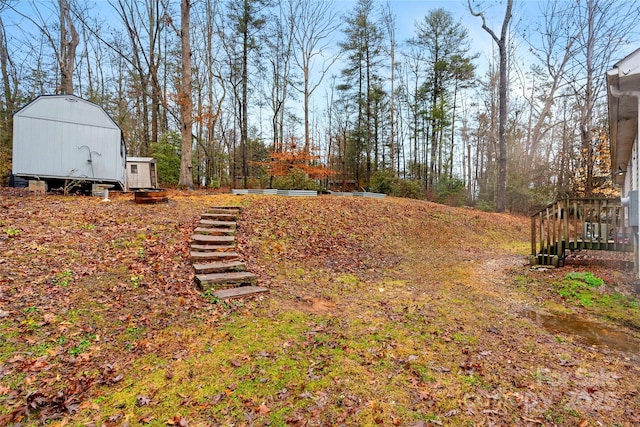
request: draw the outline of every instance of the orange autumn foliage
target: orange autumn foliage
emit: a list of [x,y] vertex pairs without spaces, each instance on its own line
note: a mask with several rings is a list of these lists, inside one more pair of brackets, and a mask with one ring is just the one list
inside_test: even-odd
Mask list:
[[295,169],[301,170],[307,174],[311,179],[320,179],[335,173],[323,165],[317,163],[321,156],[312,154],[297,146],[295,137],[292,137],[283,150],[278,152],[274,151],[270,153],[270,161],[262,162],[254,162],[254,164],[265,168],[270,176],[285,176]]

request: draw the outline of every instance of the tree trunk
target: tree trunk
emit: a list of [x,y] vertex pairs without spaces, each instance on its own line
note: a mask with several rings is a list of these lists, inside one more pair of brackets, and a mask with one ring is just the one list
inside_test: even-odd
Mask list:
[[13,87],[17,88],[17,84],[16,78],[11,78],[9,72],[9,66],[10,62],[6,43],[4,25],[0,16],[0,69],[2,77],[4,105],[4,111],[0,110],[0,185],[6,185],[2,177],[9,175],[11,171],[11,167],[13,124],[13,114],[15,111],[15,95],[17,89],[12,92],[12,87],[11,83],[13,79]]
[[180,105],[180,123],[182,144],[181,145],[181,165],[179,182],[178,186],[182,188],[194,189],[192,170],[192,119],[193,103],[191,96],[191,69],[190,26],[190,0],[181,0],[181,41],[182,45],[181,52],[181,80],[179,101]]
[[586,82],[584,90],[584,103],[581,108],[580,123],[580,129],[583,155],[582,153],[582,159],[585,169],[584,197],[591,197],[594,189],[594,159],[593,148],[591,138],[591,132],[593,109],[593,90],[594,68],[593,64],[594,60],[594,47],[595,42],[594,27],[594,16],[597,5],[593,0],[587,2],[588,13],[587,30],[587,39],[585,47],[585,56]]
[[[309,79],[310,79],[309,70],[309,65],[306,61],[303,68],[304,80],[303,107],[304,113],[304,130],[305,134],[304,147],[304,152],[309,159],[310,151],[310,110],[309,112],[310,104]],[[307,158],[307,163],[309,161]]]
[[512,0],[508,0],[508,12],[503,23],[503,36],[498,44],[500,59],[499,71],[500,75],[499,84],[499,149],[498,172],[497,183],[496,206],[497,212],[504,212],[506,207],[506,191],[507,169],[507,146],[506,135],[507,109],[507,57],[506,34],[506,29],[510,15]]
[[248,66],[249,44],[249,31],[248,27],[250,18],[249,13],[249,5],[248,0],[244,0],[243,17],[244,26],[242,34],[243,40],[242,65],[242,96],[240,116],[241,121],[240,125],[241,137],[242,164],[243,184],[244,188],[248,188],[248,117],[248,108],[247,104],[248,100]]
[[395,42],[395,21],[391,14],[391,10],[387,10],[387,25],[390,41],[390,64],[391,68],[390,83],[390,152],[390,170],[393,174],[395,170],[394,163],[394,158],[396,149],[395,144],[395,97]]
[[499,50],[499,143],[498,172],[496,190],[496,208],[497,212],[504,212],[506,208],[506,195],[507,161],[506,128],[507,116],[507,90],[508,86],[507,75],[507,46],[508,28],[512,13],[513,0],[507,0],[505,15],[502,25],[501,34],[500,38],[487,26],[484,14],[474,12],[471,5],[471,0],[468,0],[468,7],[473,16],[481,17],[482,21],[482,28],[491,35]]
[[6,110],[6,131],[10,136],[12,133],[13,114],[15,111],[14,96],[11,90],[11,79],[9,73],[9,56],[5,36],[4,24],[0,16],[0,72],[1,70],[4,93],[3,92]]
[[60,53],[59,57],[60,77],[60,92],[64,94],[73,94],[73,74],[75,63],[76,49],[79,43],[79,35],[71,18],[70,6],[67,0],[59,0],[60,14]]
[[[434,73],[434,79],[432,91],[430,124],[431,128],[430,141],[431,145],[430,150],[430,162],[428,172],[427,170],[428,176],[426,182],[426,191],[433,191],[435,182],[437,153],[438,153],[437,130],[436,111],[439,97],[440,85],[437,73]],[[438,58],[436,55],[435,62],[436,64],[438,62]],[[425,160],[425,166],[426,164],[426,158]]]

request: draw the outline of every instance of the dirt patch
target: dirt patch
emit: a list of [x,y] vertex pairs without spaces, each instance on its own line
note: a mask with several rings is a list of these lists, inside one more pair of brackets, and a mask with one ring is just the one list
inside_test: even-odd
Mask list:
[[294,301],[291,304],[292,308],[302,311],[306,313],[323,315],[327,314],[331,314],[336,308],[336,304],[326,299],[321,298],[313,296],[296,296]]

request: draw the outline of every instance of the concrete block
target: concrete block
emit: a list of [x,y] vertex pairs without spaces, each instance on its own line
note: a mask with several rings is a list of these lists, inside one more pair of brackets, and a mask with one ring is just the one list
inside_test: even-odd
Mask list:
[[28,190],[35,193],[41,194],[45,194],[47,190],[47,184],[45,181],[37,180],[29,180],[28,185]]

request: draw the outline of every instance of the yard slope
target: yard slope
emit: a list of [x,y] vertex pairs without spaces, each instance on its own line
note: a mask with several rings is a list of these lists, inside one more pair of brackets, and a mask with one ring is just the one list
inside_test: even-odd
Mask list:
[[[0,198],[0,425],[19,421],[23,425],[62,418],[62,424],[129,425],[435,425],[592,425],[596,423],[630,425],[637,421],[640,398],[636,379],[640,370],[636,356],[601,347],[589,347],[568,336],[550,334],[523,314],[523,309],[540,305],[553,296],[522,286],[532,280],[523,261],[528,248],[528,218],[393,198],[379,200],[328,197],[306,198],[212,195],[200,192],[171,192],[169,204],[136,206],[131,195],[116,196],[107,204],[96,198],[51,196],[39,197],[2,189]],[[238,250],[271,293],[253,299],[222,302],[196,289],[188,256],[190,236],[200,215],[209,205],[238,204],[244,208],[238,224]],[[546,289],[557,276],[535,277],[538,289]],[[610,271],[608,285],[614,287],[619,276]]]

